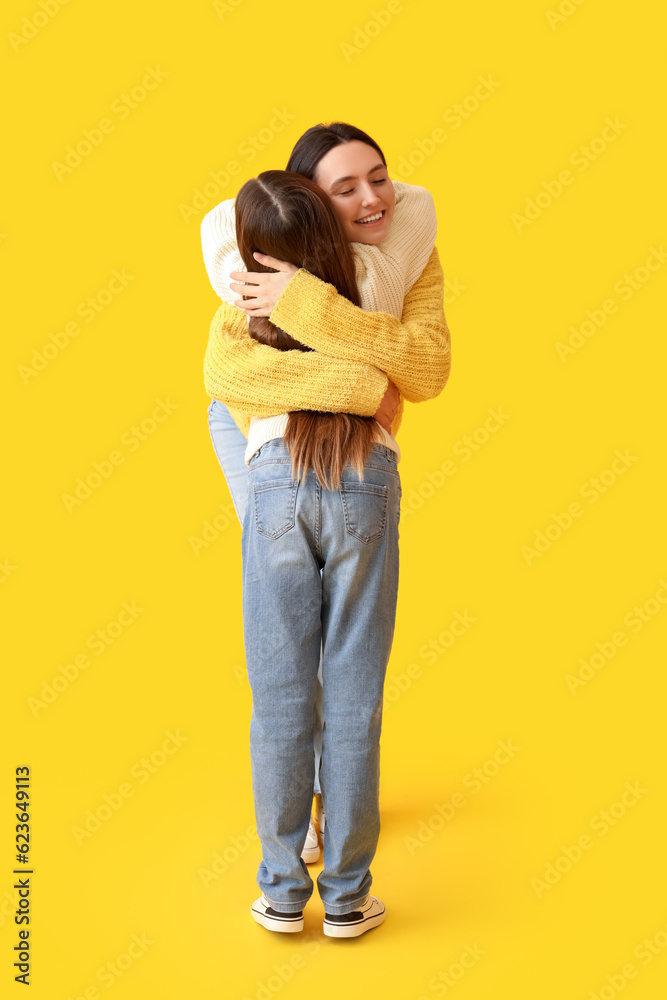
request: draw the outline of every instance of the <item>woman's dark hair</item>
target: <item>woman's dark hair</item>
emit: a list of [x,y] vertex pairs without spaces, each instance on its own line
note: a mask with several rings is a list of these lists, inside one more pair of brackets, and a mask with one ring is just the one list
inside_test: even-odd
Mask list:
[[300,174],[314,181],[319,162],[329,151],[338,145],[354,141],[360,141],[374,148],[378,153],[385,167],[386,159],[379,145],[366,133],[352,125],[341,122],[333,122],[328,124],[318,124],[308,129],[298,140],[291,153],[286,169]]
[[[360,304],[352,249],[330,199],[314,182],[295,172],[270,170],[244,183],[235,200],[237,244],[247,270],[271,272],[275,270],[256,261],[252,253],[260,252],[303,268],[336,288],[338,292],[356,305]],[[292,475],[297,478],[312,467],[324,489],[339,488],[341,472],[347,463],[354,465],[360,478],[375,441],[374,418],[353,414],[301,410],[290,412],[284,438],[292,459]],[[250,317],[248,334],[258,341],[280,350],[311,350],[274,325],[267,317]]]

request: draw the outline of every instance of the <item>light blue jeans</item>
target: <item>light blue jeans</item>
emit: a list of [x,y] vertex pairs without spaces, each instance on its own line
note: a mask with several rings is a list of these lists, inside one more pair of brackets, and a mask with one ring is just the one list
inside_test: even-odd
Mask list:
[[[207,410],[210,433],[214,449],[225,478],[237,515],[242,527],[248,502],[248,470],[244,458],[247,440],[232,417],[227,407],[221,402],[213,400]],[[320,662],[316,692],[314,741],[315,773],[313,793],[321,794],[319,779],[319,764],[322,742],[322,703],[323,699],[322,682],[322,666]]]
[[394,633],[399,571],[399,528],[401,487],[395,452],[381,444],[374,445],[361,481],[351,465],[345,467],[338,490],[324,490],[310,468],[304,483],[291,478],[291,458],[281,437],[262,444],[249,463],[249,495],[242,531],[242,578],[244,635],[247,669],[253,697],[250,736],[251,766],[257,828],[263,854],[256,881],[274,909],[287,913],[302,910],[315,887],[301,855],[308,829],[314,777],[314,708],[321,646],[322,658],[324,728],[319,774],[326,819],[322,868],[316,883],[327,913],[341,914],[353,911],[367,899],[372,882],[370,867],[379,839],[380,739],[385,675]]

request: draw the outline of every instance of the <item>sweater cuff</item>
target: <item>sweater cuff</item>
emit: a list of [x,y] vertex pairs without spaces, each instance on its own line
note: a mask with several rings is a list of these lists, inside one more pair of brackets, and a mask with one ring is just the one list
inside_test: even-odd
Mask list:
[[350,386],[349,404],[351,408],[348,412],[353,412],[363,416],[373,416],[380,406],[388,385],[388,377],[384,372],[369,365]]
[[285,332],[290,333],[289,326],[297,326],[300,313],[317,314],[318,309],[322,307],[328,293],[333,287],[304,268],[300,268],[290,279],[280,296],[269,317],[270,321]]

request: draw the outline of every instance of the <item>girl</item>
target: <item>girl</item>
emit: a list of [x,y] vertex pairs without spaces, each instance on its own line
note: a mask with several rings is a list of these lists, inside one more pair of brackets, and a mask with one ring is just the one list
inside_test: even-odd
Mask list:
[[[288,414],[284,434],[264,440],[249,460],[250,495],[242,533],[243,618],[247,669],[253,696],[250,745],[257,829],[263,852],[257,879],[263,894],[251,907],[252,916],[266,928],[292,931],[303,929],[303,907],[313,892],[313,882],[300,856],[308,829],[314,777],[313,728],[315,696],[321,644],[324,727],[319,778],[327,815],[324,839],[324,868],[317,881],[325,909],[324,933],[333,936],[354,936],[381,923],[386,912],[382,903],[368,892],[372,880],[369,868],[379,837],[379,745],[384,677],[393,637],[398,583],[398,530],[401,490],[395,450],[374,441],[373,418],[302,411]],[[243,186],[236,202],[238,243],[245,262],[250,265],[255,249],[303,267],[358,305],[352,253],[343,228],[327,197],[315,183],[288,172],[268,171]],[[290,350],[290,344],[272,322],[255,317],[250,320],[250,335]]]

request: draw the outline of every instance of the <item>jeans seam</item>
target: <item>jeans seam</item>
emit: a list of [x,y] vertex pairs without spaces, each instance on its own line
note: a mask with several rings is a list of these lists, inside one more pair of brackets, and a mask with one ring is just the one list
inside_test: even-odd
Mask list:
[[[301,901],[295,901],[290,904],[286,904],[283,902],[273,901],[264,893],[264,896],[268,901],[269,906],[278,912],[282,912],[286,914],[297,912],[306,904],[310,901],[310,896]],[[282,905],[292,905],[297,908],[294,910],[285,910],[281,911],[277,907]]]
[[368,901],[370,894],[366,892],[365,896],[361,897],[357,900],[350,904],[346,904],[344,905],[352,907],[348,909],[341,909],[335,904],[331,904],[324,903],[325,911],[326,912],[332,915],[342,915],[353,912]]
[[322,511],[321,498],[322,488],[318,478],[315,476],[315,501],[316,505],[315,514],[315,530],[314,535],[315,551],[320,562],[324,561],[321,549],[321,530],[322,524],[321,511]]

